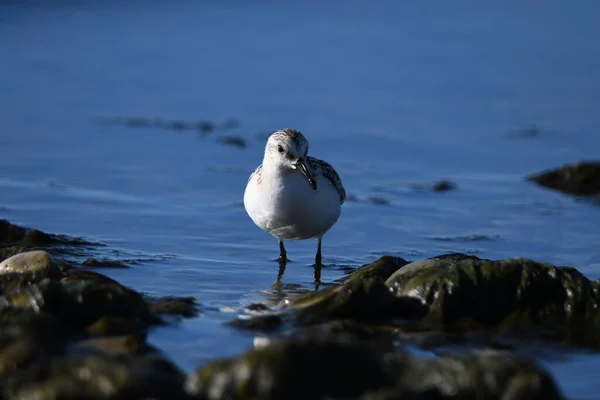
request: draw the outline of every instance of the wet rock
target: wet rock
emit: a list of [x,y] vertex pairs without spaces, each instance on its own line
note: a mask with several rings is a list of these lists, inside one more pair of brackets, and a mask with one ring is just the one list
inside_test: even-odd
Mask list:
[[450,181],[446,180],[441,180],[436,182],[430,183],[426,183],[414,184],[410,185],[413,189],[422,191],[423,190],[430,190],[436,192],[443,192],[450,191],[456,189],[456,184]]
[[283,325],[284,321],[282,317],[278,315],[261,315],[248,318],[240,319],[236,319],[229,322],[228,325],[237,328],[254,331],[265,332],[273,332],[279,330]]
[[242,149],[246,148],[247,147],[247,143],[245,139],[241,137],[235,136],[226,136],[218,139],[218,142],[224,144],[236,147]]
[[393,320],[412,321],[420,318],[427,312],[421,300],[406,296],[396,296],[377,274],[383,272],[373,269],[373,277],[363,278],[359,276],[349,280],[347,284],[337,285],[321,291],[296,294],[286,299],[281,302],[282,309],[275,312],[256,315],[230,322],[231,326],[255,331],[268,332],[273,332],[278,330],[288,323],[296,327],[318,324],[340,320],[345,320],[369,323],[386,322]]
[[559,400],[565,398],[549,374],[531,362],[498,355],[484,355],[470,354],[462,357],[442,357],[435,359],[419,360],[396,356],[397,367],[400,371],[395,387],[368,392],[358,399],[364,400],[421,399],[425,400],[438,399],[518,399]]
[[390,204],[389,200],[383,197],[379,196],[370,196],[368,199],[372,204],[377,205],[388,205]]
[[200,121],[196,123],[196,130],[202,134],[207,134],[215,130],[215,128],[214,124],[208,121]]
[[21,253],[13,256],[5,260],[0,263],[0,275],[9,274],[25,274],[37,278],[51,276],[57,277],[61,273],[57,265],[51,255],[45,251],[39,250]]
[[126,336],[121,336],[101,337],[88,339],[75,342],[69,349],[69,354],[86,355],[94,355],[125,356],[130,357],[147,354],[156,351],[152,347],[145,343],[145,340],[135,335],[128,335]]
[[131,320],[141,325],[154,324],[162,322],[159,318],[151,313],[140,294],[117,283],[108,283],[100,281],[87,280],[74,282],[62,283],[46,279],[38,283],[28,286],[17,292],[6,295],[5,300],[7,306],[15,308],[49,313],[57,317],[60,321],[76,331],[84,331],[86,327],[103,317],[119,317]]
[[348,319],[365,322],[384,321],[394,318],[413,319],[421,317],[425,311],[420,300],[406,296],[394,297],[389,288],[380,279],[372,278],[368,279],[355,279],[344,285],[334,287],[321,291],[301,294],[286,300],[285,304],[289,311],[293,310],[294,320],[301,324],[309,324],[338,319]]
[[257,302],[254,302],[244,307],[244,309],[250,312],[261,312],[270,311],[270,307],[266,304]]
[[21,368],[26,367],[49,357],[62,354],[66,345],[68,334],[54,317],[46,314],[37,314],[32,312],[20,310],[4,310],[0,319],[0,377]]
[[28,249],[22,246],[7,246],[9,247],[0,248],[0,262],[5,260],[8,258],[20,253],[26,252],[27,250]]
[[348,282],[357,279],[363,279],[375,278],[383,282],[389,278],[393,273],[405,265],[409,264],[409,262],[400,257],[388,256],[382,256],[377,260],[370,264],[367,264],[360,267],[341,278],[340,282]]
[[240,358],[214,362],[203,367],[189,377],[186,383],[188,393],[213,399],[319,399],[327,396],[341,398],[357,396],[366,391],[393,384],[395,378],[387,370],[379,355],[366,346],[337,343],[315,342],[310,343],[294,342],[276,343],[261,350],[252,350]]
[[450,191],[456,188],[455,184],[449,181],[445,180],[441,180],[433,184],[432,189],[433,191],[438,192]]
[[531,175],[525,178],[542,186],[559,191],[563,193],[580,196],[596,195],[600,194],[600,162],[580,162],[573,164],[568,164],[556,169],[547,171],[537,174]]
[[416,359],[402,352],[382,352],[356,341],[312,340],[300,341],[276,342],[262,348],[252,350],[237,358],[218,361],[208,364],[189,376],[185,386],[189,393],[213,400],[226,399],[441,399],[449,398],[524,399],[562,399],[562,395],[549,375],[531,362],[504,356],[484,355],[471,355],[464,357],[443,357],[436,359]]
[[37,364],[7,379],[4,389],[5,398],[14,399],[35,399],[39,400],[64,399],[181,399],[188,398],[182,389],[184,377],[171,363],[163,359],[152,357],[125,358],[102,355],[82,357],[69,356],[50,360]]
[[195,297],[181,297],[169,296],[157,298],[146,296],[145,300],[149,303],[151,312],[161,315],[175,315],[189,318],[197,316],[199,313],[197,307],[197,303]]
[[488,241],[497,240],[501,237],[499,235],[475,234],[469,235],[445,236],[435,236],[428,238],[435,241],[450,242],[473,242]]
[[121,261],[117,260],[112,260],[105,258],[101,260],[97,260],[96,258],[88,258],[81,263],[82,266],[97,268],[128,268],[128,265]]
[[544,333],[545,337],[578,345],[600,348],[600,315],[598,311],[598,285],[589,280],[574,268],[560,267],[519,258],[495,261],[457,254],[452,254],[406,265],[393,274],[386,282],[398,295],[414,297],[423,301],[428,307],[428,312],[420,322],[422,328],[439,328],[449,331],[464,331],[488,328],[496,328],[517,333],[533,330]]
[[85,333],[92,337],[118,336],[123,335],[136,335],[145,337],[145,331],[140,331],[140,327],[138,323],[129,319],[113,316],[104,316],[85,327]]
[[6,220],[0,220],[0,251],[0,256],[9,256],[14,255],[15,250],[23,251],[35,248],[44,248],[53,254],[59,254],[73,252],[75,247],[86,247],[99,246],[100,244],[90,242],[80,238],[63,235],[48,234],[36,229],[31,229],[15,225]]

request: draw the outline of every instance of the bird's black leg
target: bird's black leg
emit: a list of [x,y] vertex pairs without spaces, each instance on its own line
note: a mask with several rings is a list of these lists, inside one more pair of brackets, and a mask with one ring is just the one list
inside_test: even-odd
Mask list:
[[277,279],[279,281],[285,272],[287,260],[286,251],[284,247],[283,241],[279,240],[280,254],[278,261],[279,261],[279,269]]
[[286,263],[287,261],[287,256],[286,251],[284,246],[283,241],[278,239],[280,251],[279,262],[282,263]]
[[318,237],[317,252],[315,258],[314,272],[314,276],[315,282],[320,282],[321,270],[322,265],[321,244],[322,239]]

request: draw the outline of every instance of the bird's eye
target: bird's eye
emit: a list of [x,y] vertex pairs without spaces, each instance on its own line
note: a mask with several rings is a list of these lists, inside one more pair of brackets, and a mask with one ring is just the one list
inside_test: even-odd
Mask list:
[[283,147],[280,145],[278,145],[278,151],[279,153],[283,153],[284,151]]

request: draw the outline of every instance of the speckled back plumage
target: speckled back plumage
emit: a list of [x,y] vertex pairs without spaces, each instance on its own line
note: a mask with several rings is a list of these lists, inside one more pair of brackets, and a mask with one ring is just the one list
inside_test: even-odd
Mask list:
[[332,166],[328,163],[322,160],[313,157],[307,156],[306,160],[312,169],[317,173],[323,176],[329,180],[339,193],[340,197],[340,204],[343,204],[346,198],[346,194],[345,189],[338,174]]

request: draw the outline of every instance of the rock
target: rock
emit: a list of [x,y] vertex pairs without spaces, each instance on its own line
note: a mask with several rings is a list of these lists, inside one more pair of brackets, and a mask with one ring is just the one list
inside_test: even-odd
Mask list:
[[227,399],[394,399],[442,399],[446,398],[525,399],[562,399],[562,395],[549,375],[531,362],[505,356],[489,355],[471,355],[464,357],[443,357],[435,359],[416,359],[400,351],[382,352],[356,341],[311,340],[273,343],[263,348],[252,350],[239,357],[210,363],[189,376],[186,383],[186,390],[191,394],[214,400]]
[[193,297],[181,297],[169,296],[157,298],[145,296],[145,301],[149,304],[151,312],[160,315],[175,315],[189,318],[197,316],[199,313],[197,308],[196,299]]
[[54,317],[44,314],[40,315],[33,312],[13,309],[3,311],[0,320],[0,377],[43,360],[62,353],[66,345],[68,334]]
[[129,335],[125,336],[121,336],[101,337],[88,339],[75,342],[68,351],[72,354],[85,355],[95,355],[99,354],[108,355],[133,357],[134,356],[146,354],[157,351],[145,343],[145,340],[134,335]]
[[395,296],[380,278],[374,277],[363,279],[357,277],[342,285],[338,285],[318,292],[309,292],[296,295],[284,300],[282,304],[283,309],[278,312],[252,316],[248,318],[235,320],[229,323],[234,327],[263,332],[273,332],[282,327],[285,322],[293,323],[296,327],[340,320],[345,320],[363,322],[388,322],[393,319],[408,321],[421,318],[426,312],[421,300],[406,296]]
[[140,327],[138,323],[129,319],[113,316],[103,316],[86,327],[85,328],[85,333],[92,337],[116,336],[125,335],[142,335],[145,339],[145,331],[140,331]]
[[243,319],[236,319],[229,322],[228,325],[233,327],[238,328],[254,331],[267,332],[273,332],[277,330],[282,327],[284,321],[281,316],[275,315],[261,315]]
[[564,165],[557,169],[545,171],[541,173],[530,175],[526,179],[537,183],[542,186],[568,194],[582,196],[596,195],[600,194],[600,162],[581,162],[577,163]]
[[470,354],[460,357],[447,356],[434,359],[421,360],[401,357],[396,361],[400,370],[396,386],[366,393],[358,400],[429,399],[486,399],[559,400],[564,398],[551,376],[532,362],[499,355],[485,355]]
[[247,143],[245,139],[243,137],[235,136],[226,136],[219,138],[217,141],[220,143],[236,147],[240,149],[243,149],[247,147]]
[[428,307],[428,312],[420,322],[421,328],[441,328],[447,331],[465,331],[484,328],[496,328],[517,333],[530,330],[555,333],[550,338],[578,345],[600,348],[600,314],[598,310],[598,284],[589,280],[574,268],[560,267],[519,258],[494,261],[456,254],[412,263],[396,271],[385,283],[398,295],[414,297],[423,301]]
[[128,265],[121,261],[117,260],[111,260],[106,258],[99,260],[95,258],[88,258],[82,262],[81,265],[86,267],[101,268],[128,268]]
[[67,326],[78,332],[83,332],[91,324],[103,317],[120,317],[131,321],[139,325],[141,330],[145,325],[162,323],[161,319],[151,313],[147,305],[140,294],[117,283],[108,283],[100,281],[88,280],[63,283],[46,279],[38,283],[26,287],[19,291],[5,295],[5,300],[9,307],[49,313],[56,317]]
[[456,188],[455,184],[449,181],[445,180],[441,180],[433,184],[432,189],[433,191],[438,192],[450,191]]
[[365,322],[386,321],[392,318],[414,319],[422,316],[426,311],[419,300],[406,296],[394,296],[386,285],[380,280],[376,278],[368,279],[355,279],[346,284],[321,291],[302,294],[287,300],[286,306],[292,311],[295,322],[302,324],[310,324],[339,319],[348,319]]
[[45,251],[39,250],[37,251],[30,251],[12,256],[0,263],[0,274],[15,274],[13,273],[25,274],[38,277],[55,276],[55,277],[60,275],[60,270],[50,254]]
[[27,251],[27,248],[20,246],[16,245],[18,246],[11,246],[0,248],[0,262],[1,262],[17,254],[22,253]]
[[342,282],[348,282],[357,279],[364,279],[374,278],[383,282],[389,278],[393,273],[405,265],[409,264],[409,262],[399,257],[389,256],[382,256],[377,260],[370,264],[364,265],[351,272],[339,280]]
[[[0,248],[4,248],[11,247],[15,249],[21,248],[21,250],[31,249],[43,247],[53,254],[59,254],[73,252],[78,247],[85,247],[98,246],[99,244],[89,242],[80,238],[76,238],[63,235],[48,234],[36,229],[31,229],[12,224],[6,220],[0,220]],[[9,252],[14,254],[14,249]],[[0,256],[4,251],[2,249]]]
[[92,356],[67,356],[36,364],[6,380],[4,387],[5,398],[17,400],[24,399],[50,400],[60,399],[186,399],[187,395],[183,391],[184,377],[171,362],[155,357],[138,357],[133,359],[101,355]]
[[204,396],[212,400],[223,399],[321,399],[327,396],[342,398],[357,396],[370,389],[393,385],[395,378],[387,370],[379,355],[366,346],[338,343],[316,342],[307,343],[297,342],[277,343],[260,350],[252,350],[239,358],[219,361],[207,365],[190,375],[185,386],[190,394]]

